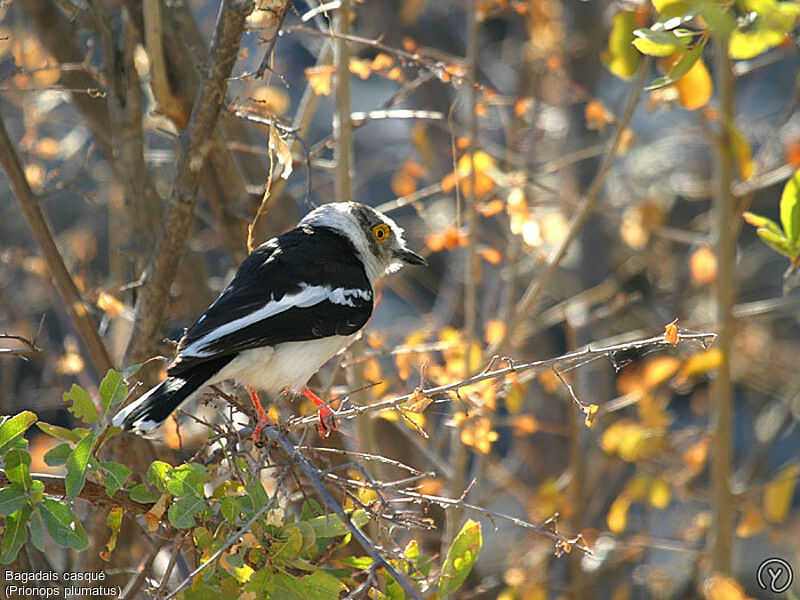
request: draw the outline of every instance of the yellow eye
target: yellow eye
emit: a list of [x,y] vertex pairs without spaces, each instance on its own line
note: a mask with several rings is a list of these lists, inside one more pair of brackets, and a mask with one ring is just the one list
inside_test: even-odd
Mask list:
[[389,238],[390,230],[389,226],[385,224],[380,224],[372,227],[372,234],[378,241],[383,242]]

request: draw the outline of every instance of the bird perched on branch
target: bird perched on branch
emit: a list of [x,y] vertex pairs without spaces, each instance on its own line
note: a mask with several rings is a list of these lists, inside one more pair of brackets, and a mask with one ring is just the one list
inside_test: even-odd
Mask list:
[[427,261],[406,247],[402,229],[384,214],[363,204],[350,202],[325,204],[306,215],[294,229],[262,244],[243,261],[230,284],[189,329],[179,342],[177,356],[167,369],[168,377],[118,413],[112,423],[123,428],[149,431],[163,423],[170,414],[202,387],[230,379],[242,381],[250,395],[260,420],[252,436],[256,441],[268,420],[256,390],[262,389],[274,394],[289,390],[300,391],[320,407],[320,433],[325,436],[335,427],[332,410],[305,386],[309,378],[325,363],[350,343],[372,315],[375,284],[383,275],[398,270],[403,264],[426,265]]

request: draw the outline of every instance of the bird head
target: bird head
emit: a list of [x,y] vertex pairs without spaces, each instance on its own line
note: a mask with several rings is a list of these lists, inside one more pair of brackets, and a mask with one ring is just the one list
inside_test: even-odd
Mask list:
[[333,229],[347,237],[357,250],[365,266],[369,278],[372,283],[386,273],[394,272],[404,264],[427,265],[427,261],[407,247],[403,235],[403,230],[394,221],[384,214],[366,205],[354,202],[331,203],[320,206],[303,218],[299,225],[325,226]]

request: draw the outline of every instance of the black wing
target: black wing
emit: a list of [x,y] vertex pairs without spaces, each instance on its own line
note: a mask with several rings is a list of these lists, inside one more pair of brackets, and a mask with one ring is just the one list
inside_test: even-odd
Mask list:
[[350,335],[364,326],[371,315],[373,306],[373,292],[362,263],[348,239],[328,228],[306,226],[295,229],[265,243],[252,252],[243,262],[229,286],[186,333],[179,343],[179,355],[168,371],[170,376],[178,376],[199,363],[243,350],[292,341],[302,341],[337,335]]

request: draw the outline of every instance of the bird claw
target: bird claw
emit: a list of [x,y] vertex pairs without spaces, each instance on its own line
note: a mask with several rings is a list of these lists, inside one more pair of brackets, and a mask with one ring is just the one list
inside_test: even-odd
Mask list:
[[319,434],[323,439],[327,439],[333,431],[337,429],[338,425],[335,418],[335,414],[328,404],[321,399],[314,392],[305,386],[301,391],[303,395],[314,403],[319,409],[318,413],[319,421],[317,428]]
[[271,420],[262,405],[256,389],[246,384],[245,388],[249,395],[256,411],[259,420],[258,421],[252,433],[251,439],[255,446],[260,448],[264,446],[264,442],[261,438],[261,434],[265,426],[271,423]]

